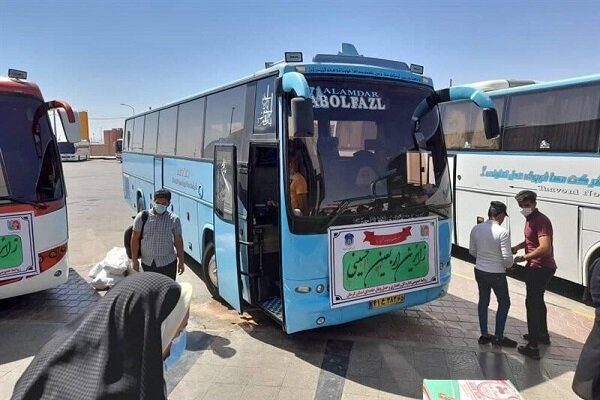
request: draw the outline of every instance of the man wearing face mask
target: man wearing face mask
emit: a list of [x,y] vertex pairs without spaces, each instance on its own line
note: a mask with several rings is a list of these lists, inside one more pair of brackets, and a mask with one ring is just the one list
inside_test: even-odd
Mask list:
[[525,240],[512,248],[513,255],[521,249],[525,249],[525,255],[515,256],[514,262],[526,262],[527,271],[526,278],[526,304],[528,332],[523,338],[529,341],[527,345],[517,347],[519,352],[534,359],[540,359],[538,344],[550,344],[547,322],[547,310],[544,300],[544,296],[546,288],[557,268],[553,252],[553,230],[552,225],[548,217],[540,212],[536,207],[537,194],[529,190],[523,190],[515,196],[522,213],[526,219],[524,232]]
[[184,271],[184,255],[181,222],[178,216],[168,211],[172,194],[167,189],[160,189],[154,193],[154,205],[148,212],[147,222],[144,224],[141,211],[134,220],[131,242],[132,258],[132,266],[134,270],[139,271],[139,255],[141,251],[142,270],[161,273],[175,280],[177,272],[181,275]]

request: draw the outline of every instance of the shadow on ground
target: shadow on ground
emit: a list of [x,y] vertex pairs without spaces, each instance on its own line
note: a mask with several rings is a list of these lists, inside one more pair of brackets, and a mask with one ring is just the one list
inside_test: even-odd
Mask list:
[[[315,398],[341,398],[342,393],[363,394],[379,391],[409,397],[422,398],[422,379],[509,379],[521,391],[545,384],[546,398],[564,399],[574,396],[570,390],[570,382],[584,339],[569,337],[551,332],[552,346],[541,346],[542,361],[535,361],[521,356],[516,350],[476,344],[479,333],[476,301],[449,294],[442,299],[407,310],[394,312],[342,325],[288,335],[274,322],[259,310],[251,310],[240,316],[226,306],[214,304],[215,312],[229,314],[246,335],[277,349],[282,358],[289,354],[321,370]],[[528,331],[525,320],[510,315],[506,325],[506,335],[523,343],[522,335]],[[523,298],[513,295],[513,309],[523,308]],[[198,276],[202,276],[200,264],[188,263]],[[490,329],[494,327],[495,311],[489,310]],[[251,366],[268,367],[268,363],[262,364],[253,361]],[[206,343],[208,349],[218,346],[218,342]],[[455,286],[455,294],[467,289]],[[468,289],[476,296],[476,289]],[[236,358],[235,354],[225,358]],[[473,283],[463,282],[467,286]]]
[[2,340],[0,356],[0,365],[5,364],[35,355],[40,348],[50,339],[55,332],[67,323],[84,314],[100,300],[100,296],[75,270],[70,270],[68,282],[56,288],[19,297],[0,300],[0,336]]

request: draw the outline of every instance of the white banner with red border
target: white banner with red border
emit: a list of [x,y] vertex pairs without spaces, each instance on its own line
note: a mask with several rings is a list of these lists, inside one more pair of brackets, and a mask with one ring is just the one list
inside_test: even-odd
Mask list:
[[423,218],[389,222],[336,227],[329,228],[330,304],[333,308],[383,298],[393,295],[424,289],[439,285],[438,240],[438,230],[437,217]]

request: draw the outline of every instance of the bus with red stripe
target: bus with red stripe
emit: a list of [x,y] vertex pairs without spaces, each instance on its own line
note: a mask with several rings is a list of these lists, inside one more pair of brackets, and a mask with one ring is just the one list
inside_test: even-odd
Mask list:
[[27,80],[26,71],[9,70],[8,77],[0,77],[0,299],[18,296],[55,287],[68,280],[68,235],[65,182],[56,137],[49,120],[48,112],[57,109],[65,135],[69,141],[76,142],[81,140],[78,115],[67,102],[57,100],[45,102],[38,86]]

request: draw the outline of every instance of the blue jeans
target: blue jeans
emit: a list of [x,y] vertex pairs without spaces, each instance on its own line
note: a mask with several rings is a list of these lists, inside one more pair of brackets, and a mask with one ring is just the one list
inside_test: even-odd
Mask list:
[[498,303],[498,309],[496,315],[495,336],[499,338],[503,337],[509,309],[510,307],[510,300],[506,275],[505,273],[489,273],[475,269],[475,276],[479,290],[479,295],[478,310],[481,335],[488,335],[488,311],[491,289],[495,293]]

